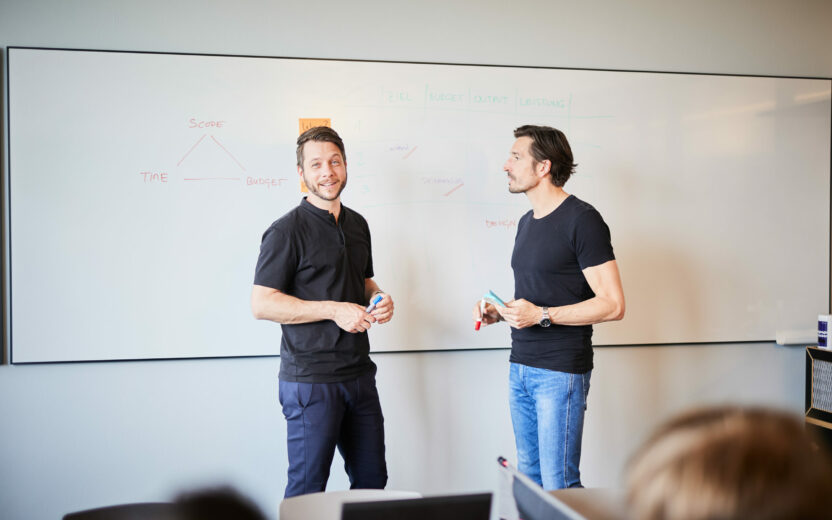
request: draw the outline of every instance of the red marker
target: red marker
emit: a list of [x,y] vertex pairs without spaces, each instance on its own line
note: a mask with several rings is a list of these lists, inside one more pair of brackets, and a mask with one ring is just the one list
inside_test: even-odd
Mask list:
[[485,308],[485,300],[481,298],[480,307],[480,314],[479,318],[476,322],[475,327],[475,331],[481,330],[480,329]]

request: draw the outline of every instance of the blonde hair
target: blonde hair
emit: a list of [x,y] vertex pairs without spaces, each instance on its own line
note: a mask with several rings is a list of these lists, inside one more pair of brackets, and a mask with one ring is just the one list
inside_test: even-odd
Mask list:
[[826,453],[819,450],[809,437],[798,417],[784,412],[760,408],[745,408],[727,406],[690,411],[672,420],[658,429],[636,453],[629,463],[626,482],[628,507],[632,518],[640,520],[672,519],[676,520],[753,519],[768,520],[797,518],[808,519],[832,518],[832,467]]

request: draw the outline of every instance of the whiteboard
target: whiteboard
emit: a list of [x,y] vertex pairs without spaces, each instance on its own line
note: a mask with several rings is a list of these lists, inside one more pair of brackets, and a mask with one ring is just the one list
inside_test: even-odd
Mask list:
[[514,291],[510,260],[517,221],[530,207],[525,195],[509,195],[502,166],[514,140],[511,130],[524,123],[560,127],[570,139],[578,169],[565,190],[596,206],[609,224],[628,302],[624,321],[595,326],[595,345],[755,341],[772,340],[778,329],[812,328],[816,314],[828,311],[830,259],[830,80],[482,66],[10,48],[8,53],[9,133],[7,249],[12,362],[31,362],[276,355],[279,351],[280,326],[251,318],[249,298],[261,235],[270,224],[301,201],[294,146],[301,118],[328,118],[345,140],[349,179],[341,201],[365,216],[371,227],[376,280],[396,301],[394,321],[369,331],[373,351],[398,351],[508,347],[509,331],[501,325],[474,332],[469,316],[474,303],[488,288],[509,299]]

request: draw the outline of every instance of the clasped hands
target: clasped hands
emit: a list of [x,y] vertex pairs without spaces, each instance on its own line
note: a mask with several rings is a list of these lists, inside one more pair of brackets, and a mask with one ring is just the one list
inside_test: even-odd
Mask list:
[[357,304],[346,302],[340,302],[336,304],[333,320],[340,328],[348,332],[355,333],[360,333],[369,330],[373,323],[384,324],[392,319],[394,311],[394,305],[391,295],[384,293],[379,293],[383,298],[370,313],[366,313],[366,307]]

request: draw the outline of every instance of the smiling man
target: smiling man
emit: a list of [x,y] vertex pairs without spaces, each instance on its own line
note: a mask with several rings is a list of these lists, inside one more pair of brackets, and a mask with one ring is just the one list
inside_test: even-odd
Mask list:
[[[564,134],[551,127],[526,125],[513,132],[516,139],[504,167],[510,193],[525,193],[533,207],[519,220],[511,262],[515,280],[515,298],[503,308],[488,304],[482,317],[484,324],[505,320],[511,327],[512,347],[510,357],[509,400],[518,456],[518,469],[547,489],[581,487],[579,467],[584,416],[593,362],[592,324],[621,319],[625,310],[624,295],[607,225],[595,208],[564,191],[563,186],[575,170],[570,146]],[[474,320],[480,319],[479,304],[474,306]]]
[[[370,360],[367,330],[375,323],[386,323],[392,318],[394,309],[392,298],[381,291],[374,280],[370,235],[367,223],[361,215],[341,204],[340,196],[347,183],[346,155],[343,142],[335,131],[326,127],[315,127],[301,134],[297,141],[297,171],[310,193],[298,206],[273,223],[263,235],[251,299],[252,312],[256,318],[278,322],[282,328],[279,398],[287,424],[287,440],[289,464],[286,497],[325,490],[335,448],[341,452],[352,488],[384,488],[387,481],[383,420],[375,379],[376,365]],[[383,297],[370,313],[365,312],[368,302],[378,294]]]

